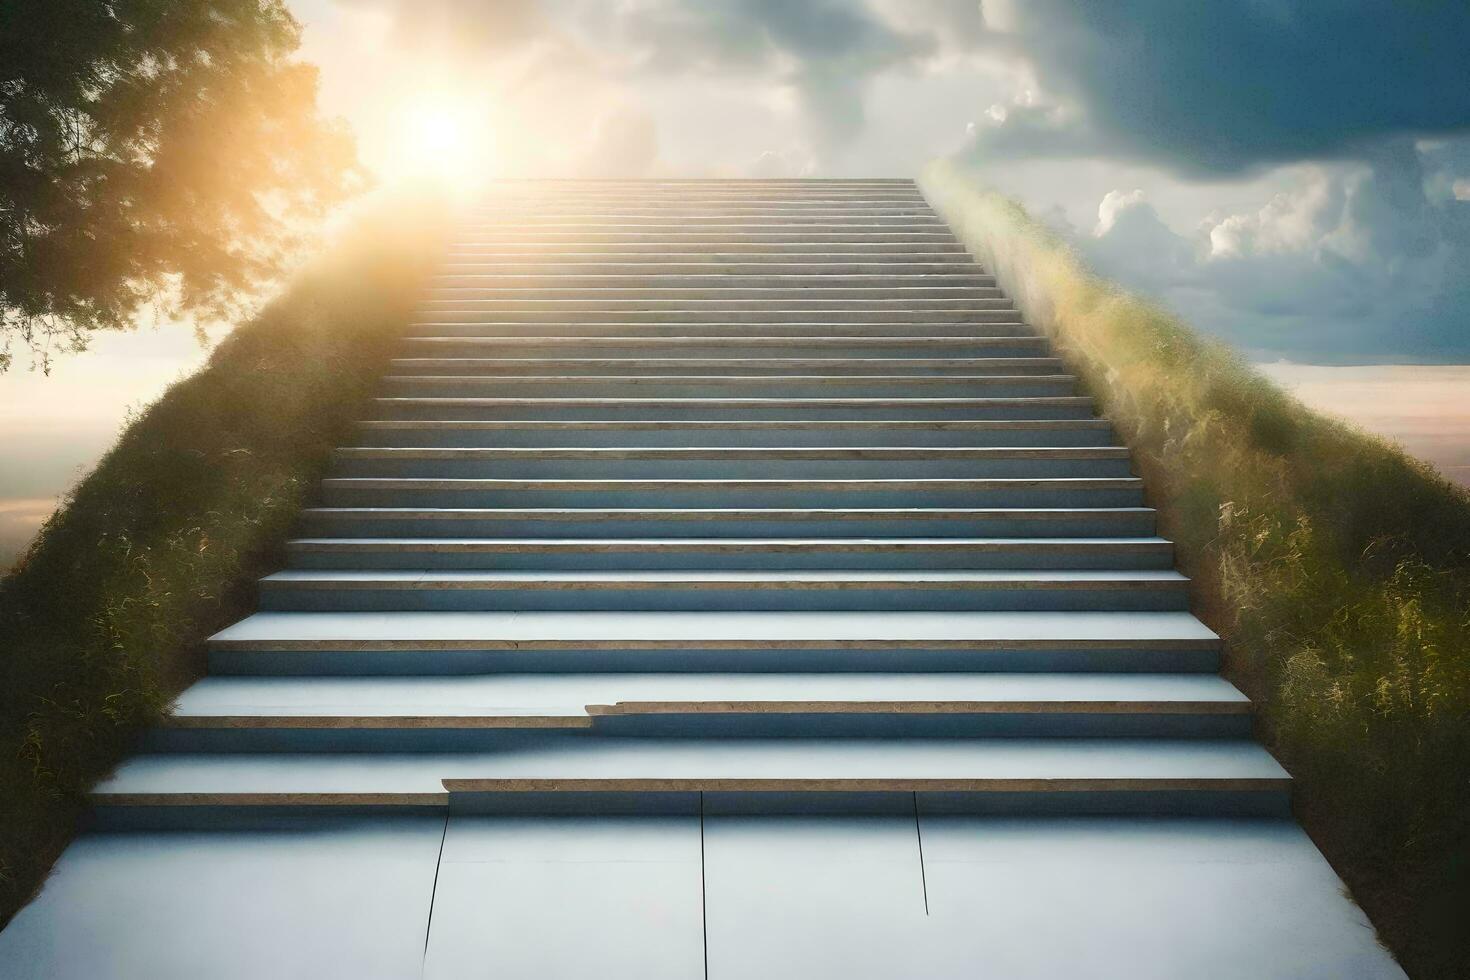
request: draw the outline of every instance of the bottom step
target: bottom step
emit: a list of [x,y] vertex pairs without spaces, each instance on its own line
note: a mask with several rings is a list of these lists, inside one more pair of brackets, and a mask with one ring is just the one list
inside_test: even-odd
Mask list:
[[909,742],[856,738],[601,738],[587,734],[507,732],[498,750],[456,753],[246,755],[242,754],[146,755],[133,758],[94,790],[93,801],[102,808],[163,808],[457,806],[506,812],[538,812],[619,809],[635,812],[676,810],[716,793],[723,804],[762,813],[830,805],[842,810],[866,801],[921,797],[934,806],[964,811],[1198,813],[1285,812],[1290,777],[1261,746],[1239,740],[1051,739],[933,739]]

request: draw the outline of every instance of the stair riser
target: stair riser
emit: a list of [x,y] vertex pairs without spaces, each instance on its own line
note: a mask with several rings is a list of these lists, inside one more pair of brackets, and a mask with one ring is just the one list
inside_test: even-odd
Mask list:
[[978,301],[956,309],[908,309],[865,302],[845,304],[835,301],[823,301],[814,306],[786,303],[777,308],[729,309],[687,305],[681,308],[603,308],[533,309],[522,306],[479,310],[453,309],[421,309],[409,327],[410,335],[428,323],[489,324],[666,324],[718,324],[717,334],[728,328],[749,336],[748,324],[812,324],[831,335],[833,324],[948,324],[1020,323],[1020,314],[1013,308],[980,306]]
[[1074,396],[1075,382],[1034,380],[1009,381],[933,376],[915,376],[896,379],[853,377],[807,379],[754,377],[748,380],[710,375],[693,382],[652,376],[610,380],[592,375],[546,379],[511,376],[484,379],[468,378],[430,379],[426,378],[386,379],[380,391],[386,397],[411,398],[459,397],[560,398],[677,398],[732,397],[743,398],[1026,397]]
[[702,551],[661,555],[574,550],[557,553],[481,554],[420,549],[409,551],[355,551],[331,552],[293,548],[288,552],[286,567],[304,569],[436,569],[600,571],[627,570],[768,570],[774,567],[790,570],[1061,569],[1165,569],[1173,567],[1172,548],[1156,547],[1145,550],[1131,548],[1065,549],[1037,549],[1000,552],[989,550],[856,552],[831,550],[737,553]]
[[323,649],[286,651],[262,649],[210,647],[208,654],[210,674],[258,676],[447,676],[496,673],[653,672],[727,671],[732,672],[896,672],[925,671],[1008,672],[1166,672],[1213,673],[1219,670],[1219,653],[1214,647],[1083,648],[958,650],[954,649],[813,649],[511,650],[436,649],[426,645],[423,649],[376,650]]
[[400,359],[491,359],[512,358],[560,359],[619,359],[623,360],[685,358],[731,361],[731,370],[738,370],[740,359],[802,358],[837,359],[877,358],[922,361],[940,358],[1015,358],[1028,360],[1049,356],[1045,341],[1034,336],[967,338],[957,336],[936,341],[925,338],[828,337],[824,338],[724,338],[712,335],[704,337],[684,337],[670,343],[668,338],[521,338],[512,336],[487,340],[446,337],[407,337],[402,342]]
[[803,488],[691,489],[530,488],[495,490],[424,490],[363,488],[327,481],[324,492],[326,506],[363,507],[539,507],[649,508],[774,507],[786,508],[961,507],[1018,508],[1143,507],[1142,489],[1087,489],[1007,488],[994,490],[832,489]]
[[683,213],[660,213],[638,212],[598,214],[585,212],[526,212],[489,217],[465,223],[458,230],[462,240],[554,230],[575,233],[620,230],[643,232],[666,228],[699,231],[729,228],[750,231],[800,232],[806,228],[822,231],[847,230],[860,235],[872,230],[937,231],[948,227],[931,212],[897,210],[868,213],[810,209],[741,214],[722,214],[707,210],[689,209]]
[[559,286],[520,288],[476,283],[458,287],[446,285],[429,290],[420,308],[484,309],[507,305],[535,305],[549,308],[614,309],[623,308],[646,309],[686,303],[720,307],[748,304],[770,305],[781,303],[820,304],[902,304],[909,309],[945,308],[957,304],[976,304],[982,308],[1012,305],[997,289],[980,285],[917,282],[846,286],[817,283],[763,287],[725,282],[704,286],[643,287],[593,284],[586,288]]
[[966,459],[740,460],[697,459],[567,460],[543,459],[502,460],[346,458],[338,457],[333,464],[333,476],[347,477],[456,479],[475,478],[547,480],[604,479],[888,479],[901,472],[905,478],[992,478],[1015,479],[1126,477],[1132,475],[1129,459]]
[[308,515],[300,522],[302,535],[325,537],[588,538],[791,537],[1024,537],[1143,536],[1155,534],[1154,514],[1150,510],[1123,520],[1081,517],[1063,520],[985,519],[861,519],[759,520],[744,516],[729,519],[561,520],[517,518],[513,520],[469,520],[396,518],[350,519]]
[[914,421],[963,421],[1084,420],[1093,418],[1092,402],[1084,398],[1061,402],[962,405],[928,404],[922,399],[907,404],[886,399],[870,406],[774,405],[768,407],[748,405],[642,405],[635,403],[528,402],[505,404],[455,401],[451,399],[384,399],[376,400],[372,414],[384,420],[498,421],[783,421],[795,419],[808,422],[861,420]]
[[[1185,792],[915,793],[638,793],[556,793],[456,794],[447,808],[452,812],[508,816],[801,815],[866,815],[913,816],[915,805],[924,816],[959,815],[1020,817],[1143,816],[1175,816],[1288,818],[1292,814],[1288,791],[1236,791],[1222,790]],[[246,807],[229,805],[113,806],[100,799],[91,812],[89,826],[104,831],[275,830],[298,815],[331,816],[443,815],[446,806],[400,805],[373,806],[339,805],[326,808],[311,805]]]
[[[692,313],[720,314],[729,319],[750,322],[745,313],[779,314],[820,311],[824,320],[844,319],[829,312],[883,314],[885,318],[902,319],[906,316],[968,316],[971,311],[1007,311],[1010,319],[1020,319],[1010,299],[974,288],[943,293],[937,290],[916,289],[920,296],[897,295],[897,290],[831,290],[829,294],[811,288],[790,290],[747,291],[749,295],[715,295],[713,290],[656,295],[592,295],[583,297],[528,294],[522,298],[502,289],[491,297],[459,296],[428,298],[418,306],[417,317],[439,316],[445,313],[480,312],[494,314],[493,319],[513,319],[528,312],[562,316],[575,312],[600,320],[615,319],[626,313],[677,313],[679,320]],[[609,294],[615,290],[597,290],[598,294]]]
[[692,377],[750,378],[756,376],[782,382],[793,376],[887,380],[896,376],[921,379],[921,384],[932,383],[926,379],[983,377],[996,379],[1020,377],[1072,380],[1059,360],[1045,357],[950,357],[943,351],[936,357],[895,357],[885,356],[860,358],[804,357],[731,358],[672,357],[668,358],[488,357],[461,358],[411,357],[393,359],[385,383],[391,386],[413,382],[430,385],[451,383],[444,378],[458,378],[471,385],[496,386],[508,378],[549,377],[687,378]]
[[927,221],[939,221],[930,206],[921,199],[910,197],[897,200],[847,200],[763,201],[699,200],[667,201],[656,205],[635,200],[597,200],[559,199],[491,204],[470,210],[466,216],[465,228],[519,221],[579,221],[640,220],[645,217],[658,221],[700,218],[778,220],[788,215],[802,221],[830,219],[859,221],[871,216],[894,217],[914,217]]
[[628,285],[633,278],[663,285],[679,284],[663,281],[668,277],[738,277],[737,285],[782,285],[765,279],[796,280],[817,277],[831,285],[842,284],[829,277],[855,277],[865,281],[874,276],[893,277],[903,281],[928,277],[961,278],[969,285],[995,286],[994,277],[981,273],[967,254],[931,256],[897,254],[891,258],[848,256],[835,257],[721,256],[715,253],[703,258],[680,253],[642,256],[607,253],[584,253],[579,256],[544,256],[516,255],[478,260],[455,259],[443,265],[434,282],[448,284],[456,278],[489,276],[516,277],[515,285],[587,284],[587,280],[611,276],[613,285]]
[[[1244,738],[1250,736],[1250,716],[1154,714],[1096,715],[1077,714],[895,715],[850,714],[768,715],[669,715],[597,719],[591,731],[601,736],[740,737],[1069,737]],[[272,753],[281,752],[444,752],[488,750],[504,740],[497,731],[454,728],[372,729],[253,728],[224,730],[171,728],[150,730],[143,738],[139,749],[148,752]]]
[[657,213],[707,212],[713,210],[736,212],[767,210],[829,211],[835,209],[892,210],[933,212],[925,199],[917,193],[802,194],[788,193],[766,193],[755,195],[711,193],[655,195],[578,195],[530,196],[487,201],[467,212],[469,216],[493,218],[509,213],[579,212],[597,214],[629,210],[638,210]]
[[876,611],[944,611],[967,610],[1012,611],[1174,611],[1187,609],[1187,595],[1182,589],[1108,588],[867,589],[863,588],[782,590],[734,588],[718,585],[706,588],[587,589],[565,588],[450,589],[421,587],[400,589],[346,588],[302,588],[296,584],[275,586],[262,582],[260,609],[280,611],[799,611],[829,610]]
[[993,277],[975,272],[973,267],[961,267],[929,273],[881,268],[872,274],[857,274],[833,269],[784,273],[780,267],[738,274],[722,273],[718,270],[680,271],[660,275],[646,269],[610,274],[594,268],[567,271],[541,268],[517,275],[502,269],[459,270],[434,276],[430,284],[430,297],[441,298],[482,295],[488,299],[504,295],[527,296],[545,292],[549,297],[637,295],[640,291],[655,297],[668,290],[679,290],[671,295],[709,295],[714,298],[737,298],[751,292],[757,299],[772,295],[799,296],[798,291],[818,289],[821,296],[840,296],[849,291],[858,297],[872,295],[878,290],[895,290],[906,296],[924,295],[914,290],[932,290],[936,296],[999,296]]
[[902,339],[1016,337],[1034,338],[1037,334],[1024,323],[824,323],[790,324],[772,323],[710,324],[580,323],[441,323],[425,322],[408,327],[403,337],[490,337],[667,338],[714,334],[723,337],[781,337],[819,339],[833,336],[864,337],[887,340]]
[[1117,445],[1117,436],[1107,427],[987,429],[983,430],[925,428],[793,428],[774,425],[768,428],[706,428],[690,427],[661,429],[535,428],[479,428],[467,427],[422,429],[370,426],[359,427],[355,446],[533,448],[553,445],[566,448],[596,448],[614,444],[636,448],[723,447],[740,448],[789,447],[917,447],[988,448],[1027,447],[1037,445],[1084,448]]
[[642,257],[660,261],[675,255],[680,262],[711,260],[756,261],[812,260],[836,257],[855,260],[889,262],[930,261],[936,254],[967,263],[975,261],[960,243],[948,235],[918,235],[826,236],[778,241],[761,241],[759,236],[702,235],[694,239],[675,240],[672,232],[667,235],[647,235],[621,241],[578,240],[572,237],[529,243],[479,241],[451,244],[446,253],[446,262],[536,258],[550,262],[597,254],[636,262]]

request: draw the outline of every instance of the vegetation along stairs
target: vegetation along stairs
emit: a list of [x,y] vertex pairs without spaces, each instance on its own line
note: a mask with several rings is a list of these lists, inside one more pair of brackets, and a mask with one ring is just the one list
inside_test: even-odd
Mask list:
[[[697,814],[703,863],[705,815],[901,815],[912,841],[920,817],[1147,821],[1164,816],[1236,821],[1288,815],[1290,777],[1251,736],[1251,703],[1218,673],[1219,638],[1190,613],[1190,594],[1124,448],[1072,376],[908,181],[502,181],[469,214],[350,445],[342,446],[279,571],[261,580],[259,611],[209,640],[210,673],[181,696],[171,720],[93,793],[103,826],[209,828],[242,814],[349,812],[639,819]],[[1165,945],[1203,946],[1160,902],[1138,914],[1168,929]],[[705,973],[719,972],[710,952],[725,919],[706,920]],[[1180,892],[1203,895],[1208,871],[1189,871]],[[918,860],[947,846],[925,826]],[[1207,849],[1200,868],[1241,864]],[[956,938],[990,915],[974,910]]]

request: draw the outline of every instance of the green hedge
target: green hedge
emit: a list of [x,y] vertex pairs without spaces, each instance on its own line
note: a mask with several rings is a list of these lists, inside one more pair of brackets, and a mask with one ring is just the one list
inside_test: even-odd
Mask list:
[[1166,534],[1176,541],[1182,568],[1196,580],[1196,612],[1226,640],[1226,674],[1257,702],[1260,735],[1295,778],[1296,811],[1402,963],[1416,977],[1470,977],[1470,617],[1470,495],[1395,446],[1311,411],[1262,377],[1230,349],[1200,336],[1177,317],[1092,275],[1057,236],[953,162],[939,161],[919,181],[927,197],[1033,324],[1046,333],[1132,449]]
[[161,717],[179,691],[202,671],[201,640],[252,610],[255,578],[279,566],[281,545],[302,502],[313,494],[333,447],[342,443],[363,409],[440,249],[443,208],[437,200],[418,198],[381,204],[355,224],[328,256],[307,270],[256,318],[232,331],[198,373],[175,384],[131,425],[88,477],[71,493],[0,587],[0,924],[31,895],[74,829],[88,787],[118,762],[139,730]]

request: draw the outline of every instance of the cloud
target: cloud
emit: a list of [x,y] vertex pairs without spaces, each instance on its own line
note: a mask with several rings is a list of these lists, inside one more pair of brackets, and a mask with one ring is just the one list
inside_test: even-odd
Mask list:
[[1098,271],[1159,295],[1195,322],[1257,354],[1317,362],[1390,360],[1463,361],[1470,356],[1470,203],[1433,193],[1465,146],[1421,150],[1403,139],[1380,148],[1369,161],[1311,167],[1297,189],[1279,194],[1257,210],[1212,215],[1187,235],[1169,229],[1141,191],[1108,193],[1099,209],[1099,222],[1090,235],[1072,235]]
[[1183,4],[1175,0],[985,0],[989,26],[1009,36],[1013,52],[1032,67],[1053,104],[1073,110],[1071,119],[1034,107],[981,127],[975,151],[996,156],[1106,155],[1156,163],[1181,174],[1234,174],[1286,162],[1356,156],[1384,139],[1470,132],[1470,5],[1459,2],[1402,3],[1395,0],[1199,0]]
[[549,84],[547,75],[576,76],[583,87],[677,84],[683,79],[724,80],[753,92],[781,93],[795,110],[808,150],[821,161],[851,145],[865,129],[867,88],[873,77],[888,71],[917,71],[979,51],[989,38],[977,0],[629,0],[494,0],[335,0],[344,8],[373,12],[385,22],[396,46],[438,46],[467,68],[483,72],[488,64],[518,60],[527,65],[519,81],[526,86]]

